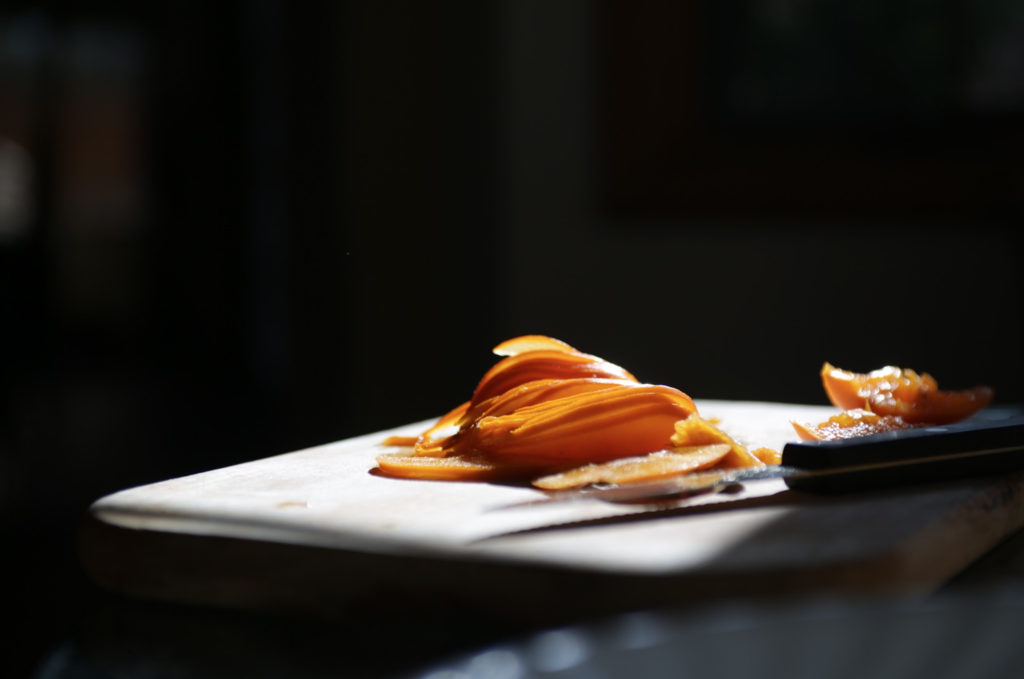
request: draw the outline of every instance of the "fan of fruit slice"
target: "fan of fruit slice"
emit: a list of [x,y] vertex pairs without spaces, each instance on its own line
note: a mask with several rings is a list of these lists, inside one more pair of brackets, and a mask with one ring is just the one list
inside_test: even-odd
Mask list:
[[450,411],[417,438],[390,438],[385,444],[407,449],[377,456],[378,470],[395,477],[442,480],[533,481],[540,488],[569,488],[597,482],[617,483],[685,473],[715,466],[736,468],[758,466],[777,461],[774,451],[751,451],[700,416],[691,398],[674,387],[642,383],[622,367],[576,349],[560,340],[540,335],[527,335],[503,342],[492,350],[502,358],[483,376],[469,400]]

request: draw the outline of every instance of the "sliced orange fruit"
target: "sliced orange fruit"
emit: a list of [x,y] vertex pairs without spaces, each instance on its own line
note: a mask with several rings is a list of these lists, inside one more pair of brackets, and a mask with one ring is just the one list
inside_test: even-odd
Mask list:
[[597,378],[572,378],[568,379],[545,379],[525,383],[480,403],[466,413],[462,419],[463,423],[483,418],[505,415],[524,408],[559,399],[575,397],[587,393],[608,391],[636,386],[640,383],[634,381]]
[[[606,459],[611,453],[609,446],[622,445],[622,437],[633,436],[636,442],[617,455],[628,455],[637,446],[647,446],[655,436],[659,446],[665,446],[671,433],[671,422],[663,422],[659,427],[651,420],[659,405],[674,417],[682,417],[696,409],[689,397],[672,388],[618,380],[576,379],[572,380],[542,380],[522,385],[471,408],[468,403],[448,414],[416,442],[414,454],[436,456],[458,454],[471,449],[497,455],[531,456],[541,458],[577,458],[597,455],[592,459]],[[609,413],[631,407],[645,408],[647,417],[629,422],[621,417],[613,418]],[[587,416],[596,417],[602,408],[605,412],[599,422],[587,421]]]
[[[493,352],[504,357],[480,379],[472,399],[451,410],[414,441],[413,451],[378,456],[378,466],[385,473],[398,476],[441,479],[531,478],[539,474],[558,473],[574,467],[645,454],[671,447],[676,423],[697,412],[694,402],[683,391],[662,385],[642,384],[625,369],[592,355],[584,353],[559,340],[539,335],[527,335],[499,343]],[[392,438],[388,443],[409,446],[410,437]]]
[[581,464],[652,452],[669,446],[676,422],[697,411],[690,397],[668,386],[623,383],[610,388],[547,401],[520,408],[504,415],[482,418],[464,430],[462,444],[485,452],[495,458],[546,459],[560,464],[566,460],[576,460]]
[[966,419],[989,405],[993,401],[994,392],[990,387],[982,386],[956,391],[940,390],[935,379],[926,373],[890,366],[864,374],[839,369],[826,362],[820,373],[826,393],[831,403],[842,410],[864,409],[881,416],[899,417],[909,424],[925,423],[937,425],[948,424]]
[[683,447],[658,451],[641,456],[623,458],[597,464],[588,464],[568,471],[539,478],[532,482],[535,487],[550,490],[574,488],[597,483],[628,483],[675,476],[711,467],[732,450],[729,444],[712,444],[703,446]]

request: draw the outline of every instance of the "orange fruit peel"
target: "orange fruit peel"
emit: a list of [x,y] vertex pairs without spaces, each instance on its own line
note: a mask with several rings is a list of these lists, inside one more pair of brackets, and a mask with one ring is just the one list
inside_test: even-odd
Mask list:
[[825,362],[820,374],[825,392],[830,402],[842,412],[817,425],[795,421],[791,422],[799,438],[806,441],[847,439],[877,433],[935,425],[951,424],[969,418],[989,405],[994,398],[994,391],[986,385],[958,391],[942,390],[931,375],[889,365],[867,373],[858,373],[837,368]]
[[990,387],[982,386],[956,391],[940,390],[937,382],[930,374],[889,366],[863,374],[837,368],[826,362],[821,371],[821,377],[826,394],[833,405],[843,410],[864,409],[881,416],[899,417],[908,424],[948,424],[964,420],[988,406],[993,400],[994,392]]

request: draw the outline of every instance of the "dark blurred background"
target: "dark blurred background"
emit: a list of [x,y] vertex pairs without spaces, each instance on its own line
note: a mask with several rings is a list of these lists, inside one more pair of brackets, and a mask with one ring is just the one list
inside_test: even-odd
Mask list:
[[73,627],[95,594],[76,567],[75,528],[92,501],[110,492],[435,417],[468,397],[500,341],[520,334],[545,333],[624,366],[644,381],[671,384],[695,397],[825,404],[817,373],[824,361],[860,372],[891,364],[931,372],[945,389],[991,384],[1001,404],[1024,403],[1020,227],[1024,205],[1024,17],[1018,2],[701,2],[481,2],[85,1],[3,2],[0,11],[0,507],[26,669]]

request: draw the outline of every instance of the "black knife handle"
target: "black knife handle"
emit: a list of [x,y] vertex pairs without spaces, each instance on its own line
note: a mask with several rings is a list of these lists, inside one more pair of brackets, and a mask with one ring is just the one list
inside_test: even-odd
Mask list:
[[936,426],[875,434],[843,440],[789,443],[783,448],[782,465],[812,473],[794,475],[786,481],[790,488],[820,492],[845,492],[1007,473],[1024,469],[1024,415],[1000,419],[977,419],[952,425]]

